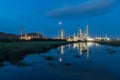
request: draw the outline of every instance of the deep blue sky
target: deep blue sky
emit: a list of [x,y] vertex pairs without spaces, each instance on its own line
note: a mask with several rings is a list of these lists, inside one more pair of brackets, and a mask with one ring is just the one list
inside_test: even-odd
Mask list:
[[62,0],[64,1],[60,0],[0,0],[0,32],[15,33],[19,34],[19,30],[21,25],[25,31],[28,33],[31,32],[38,32],[43,34],[47,36],[56,36],[57,34],[58,26],[58,22],[61,21],[62,21],[63,24],[62,27],[66,33],[72,35],[72,34],[77,32],[78,26],[80,24],[82,29],[85,29],[85,25],[89,24],[89,31],[91,36],[95,36],[99,35],[102,36],[106,34],[107,32],[110,37],[120,37],[120,31],[119,33],[120,27],[120,7],[119,0]]

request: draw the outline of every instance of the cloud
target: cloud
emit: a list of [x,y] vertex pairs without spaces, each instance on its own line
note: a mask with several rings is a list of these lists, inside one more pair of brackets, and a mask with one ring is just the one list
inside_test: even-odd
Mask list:
[[119,1],[117,0],[88,0],[86,1],[79,4],[80,5],[67,6],[54,10],[47,12],[46,15],[53,18],[79,18],[88,17],[102,15],[108,13],[110,10],[111,12],[111,10],[113,6],[114,5]]

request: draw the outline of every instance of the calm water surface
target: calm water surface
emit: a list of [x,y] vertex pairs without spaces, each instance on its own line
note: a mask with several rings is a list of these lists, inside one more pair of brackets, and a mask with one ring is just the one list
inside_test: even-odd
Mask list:
[[74,44],[70,44],[58,47],[59,48],[53,49],[52,49],[48,52],[40,54],[36,53],[37,54],[30,54],[24,57],[25,58],[18,62],[20,63],[12,64],[8,61],[4,61],[2,66],[1,64],[0,67],[0,80],[120,80],[120,47],[114,47],[105,45],[101,45],[94,43],[76,43]]

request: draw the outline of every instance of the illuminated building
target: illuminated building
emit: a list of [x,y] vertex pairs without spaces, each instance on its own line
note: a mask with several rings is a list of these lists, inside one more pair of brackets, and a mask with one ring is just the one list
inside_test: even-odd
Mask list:
[[83,34],[81,29],[80,28],[79,26],[78,31],[78,40],[83,41]]
[[74,33],[73,41],[78,41],[78,36],[75,34]]
[[28,36],[25,32],[24,36],[23,34],[21,38],[20,36],[20,39],[25,40],[31,40],[31,36]]
[[58,35],[58,39],[64,39],[64,32],[62,28],[61,30],[62,22],[59,22],[59,28]]
[[111,39],[109,38],[108,37],[107,32],[106,35],[104,39],[105,40],[109,41]]
[[88,38],[88,26],[87,24],[86,29],[84,33],[84,40],[86,40],[87,42]]

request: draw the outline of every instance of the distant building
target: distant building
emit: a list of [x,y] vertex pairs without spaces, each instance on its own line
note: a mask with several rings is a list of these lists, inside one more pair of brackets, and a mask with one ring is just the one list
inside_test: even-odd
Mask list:
[[105,41],[109,41],[110,39],[106,33],[106,36],[104,37],[97,37],[93,40],[98,41],[102,41],[100,40]]
[[73,36],[73,41],[92,41],[93,39],[94,38],[90,38],[89,35],[88,29],[88,25],[87,25],[85,30],[83,34],[82,31],[79,27],[78,32],[78,34]]
[[88,26],[87,24],[86,29],[84,33],[84,40],[86,40],[87,41],[89,37],[88,30]]
[[73,41],[78,41],[78,36],[75,34],[74,33]]
[[59,22],[59,26],[58,35],[58,39],[65,39],[65,38],[64,34],[65,36],[64,31],[62,28],[61,30],[62,22]]
[[64,32],[61,28],[59,36],[60,39],[64,39]]
[[26,34],[25,31],[23,35],[22,32],[23,34],[23,29],[21,27],[20,31],[20,35],[19,39],[24,40],[39,39],[46,39],[48,38],[38,33],[32,33]]
[[106,35],[104,38],[104,40],[110,41],[109,40],[111,39],[109,38],[108,37],[107,32]]
[[79,27],[78,32],[78,40],[83,41],[83,34],[81,29]]
[[30,35],[29,37],[25,32],[25,34],[20,36],[20,39],[23,40],[31,40],[32,39]]

